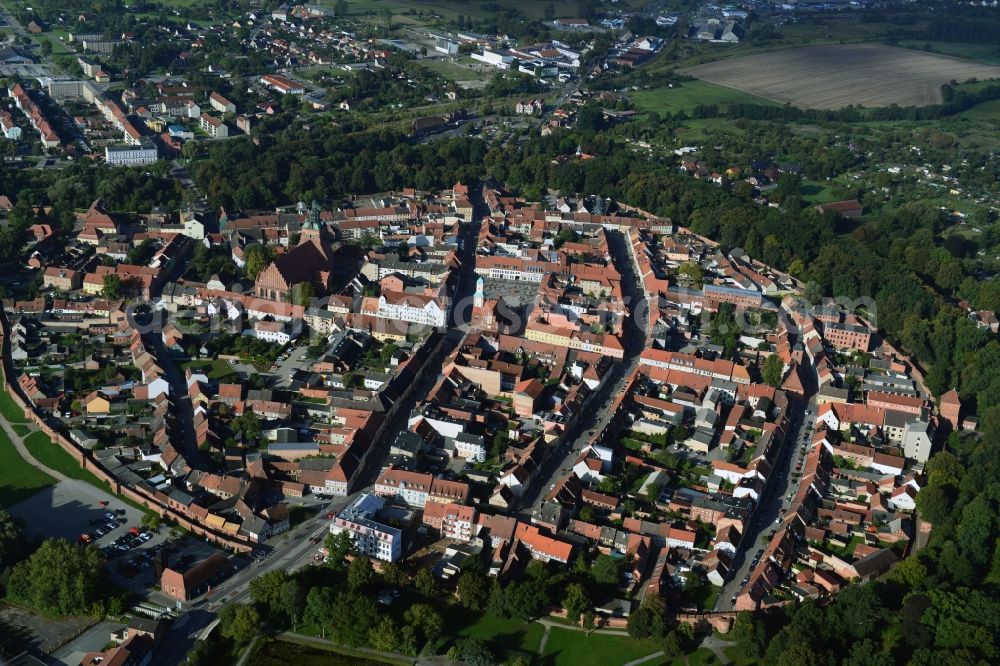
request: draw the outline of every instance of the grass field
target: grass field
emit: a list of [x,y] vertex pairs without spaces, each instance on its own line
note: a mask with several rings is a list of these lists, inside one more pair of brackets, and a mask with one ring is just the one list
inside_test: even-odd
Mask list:
[[491,79],[493,73],[479,71],[444,60],[422,60],[418,63],[429,70],[438,74],[444,78],[454,81],[487,81]]
[[55,479],[27,463],[16,451],[13,444],[4,432],[0,429],[0,507],[10,507],[31,496],[42,489],[55,483]]
[[[490,615],[482,615],[475,624],[470,624],[462,628],[457,634],[459,638],[477,637],[483,639],[488,643],[495,654],[505,654],[512,658],[519,655],[529,660],[537,654],[545,628],[537,623],[527,623],[514,619],[505,619]],[[462,607],[455,605],[456,610]],[[468,611],[463,609],[467,616]]]
[[852,104],[873,107],[897,104],[904,106],[933,104],[941,101],[940,87],[952,80],[1000,78],[1000,67],[906,49],[869,43],[808,47],[727,59],[686,69],[685,73],[707,81],[803,108],[836,109]]
[[751,666],[759,663],[755,660],[746,658],[740,648],[736,646],[731,646],[723,649],[725,654],[735,666]]
[[825,182],[812,181],[807,179],[803,181],[802,194],[802,198],[806,201],[812,203],[820,203],[837,200],[837,198],[834,194],[833,186]]
[[1000,121],[1000,100],[991,100],[977,105],[959,114],[959,117],[973,120]]
[[70,478],[84,481],[104,491],[108,491],[108,485],[102,482],[91,472],[82,468],[73,457],[59,446],[51,442],[50,438],[44,432],[36,432],[24,439],[25,445],[33,457],[39,462],[51,469],[59,472]]
[[670,112],[674,113],[681,112],[690,113],[696,106],[715,104],[724,109],[730,104],[743,103],[775,104],[768,99],[743,92],[734,88],[718,85],[704,81],[687,81],[670,87],[651,88],[632,93],[632,99],[637,109],[643,111],[654,111],[658,113]]
[[0,413],[7,422],[13,424],[22,424],[27,423],[27,419],[25,418],[23,409],[16,404],[7,391],[0,391]]
[[988,64],[1000,64],[1000,45],[937,41],[909,40],[899,41],[900,46],[921,50],[928,50],[924,47],[929,46],[931,52],[973,60]]
[[634,640],[630,637],[601,634],[588,634],[574,630],[552,628],[540,662],[557,666],[575,666],[579,664],[623,664],[658,652],[660,648],[655,642]]

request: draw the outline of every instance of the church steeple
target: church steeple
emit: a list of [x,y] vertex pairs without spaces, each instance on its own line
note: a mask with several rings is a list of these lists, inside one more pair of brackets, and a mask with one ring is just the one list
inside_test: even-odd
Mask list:
[[478,276],[476,283],[476,290],[474,294],[474,307],[479,308],[483,308],[485,299],[484,292],[484,282],[482,276]]
[[300,244],[312,240],[319,240],[322,235],[321,210],[319,205],[314,199],[302,225],[300,235]]

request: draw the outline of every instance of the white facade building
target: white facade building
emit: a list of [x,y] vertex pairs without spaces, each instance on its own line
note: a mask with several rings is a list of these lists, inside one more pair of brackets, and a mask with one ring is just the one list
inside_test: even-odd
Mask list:
[[336,515],[330,525],[330,532],[335,535],[345,531],[350,534],[355,547],[360,554],[383,561],[392,562],[398,561],[402,556],[402,533],[399,529],[378,523],[373,517],[384,507],[384,499],[368,493],[362,495]]
[[437,300],[431,297],[408,294],[391,294],[391,300],[383,293],[379,298],[376,316],[380,318],[397,320],[434,326],[444,326],[446,322],[446,313]]
[[135,145],[109,146],[105,147],[105,155],[106,163],[110,166],[126,166],[150,164],[156,162],[159,158],[157,149],[154,145],[150,144],[148,145]]

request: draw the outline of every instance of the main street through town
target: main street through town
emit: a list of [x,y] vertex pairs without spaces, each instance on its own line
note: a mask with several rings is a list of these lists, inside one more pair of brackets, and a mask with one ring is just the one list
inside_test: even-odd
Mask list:
[[[642,290],[640,276],[636,275],[627,244],[628,238],[619,232],[609,232],[608,237],[614,263],[622,278],[623,295],[630,315],[625,320],[623,340],[625,359],[614,364],[609,374],[588,401],[587,407],[567,434],[559,448],[546,459],[534,480],[523,493],[518,505],[521,509],[521,517],[527,519],[538,510],[555,482],[568,474],[578,456],[592,438],[591,432],[605,427],[613,416],[610,410],[616,399],[624,389],[624,383],[638,364],[639,357],[645,345],[648,322],[648,307]],[[607,436],[612,437],[617,433],[608,431]]]
[[812,387],[807,387],[810,393],[806,401],[797,401],[789,405],[788,431],[783,445],[775,462],[763,495],[744,534],[738,548],[732,572],[720,591],[714,610],[728,610],[734,606],[734,597],[739,594],[757,563],[759,555],[766,547],[774,530],[778,527],[798,489],[801,467],[796,471],[795,466],[803,463],[813,439],[817,406],[816,394]]

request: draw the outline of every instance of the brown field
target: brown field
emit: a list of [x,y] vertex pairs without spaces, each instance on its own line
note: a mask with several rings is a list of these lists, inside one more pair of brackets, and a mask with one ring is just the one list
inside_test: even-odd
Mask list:
[[848,105],[879,107],[895,103],[901,106],[920,106],[941,102],[940,86],[952,80],[962,82],[973,77],[980,79],[1000,78],[1000,66],[987,65],[952,57],[869,43],[807,47],[725,59],[682,70],[687,74],[714,83],[803,108],[838,109]]

